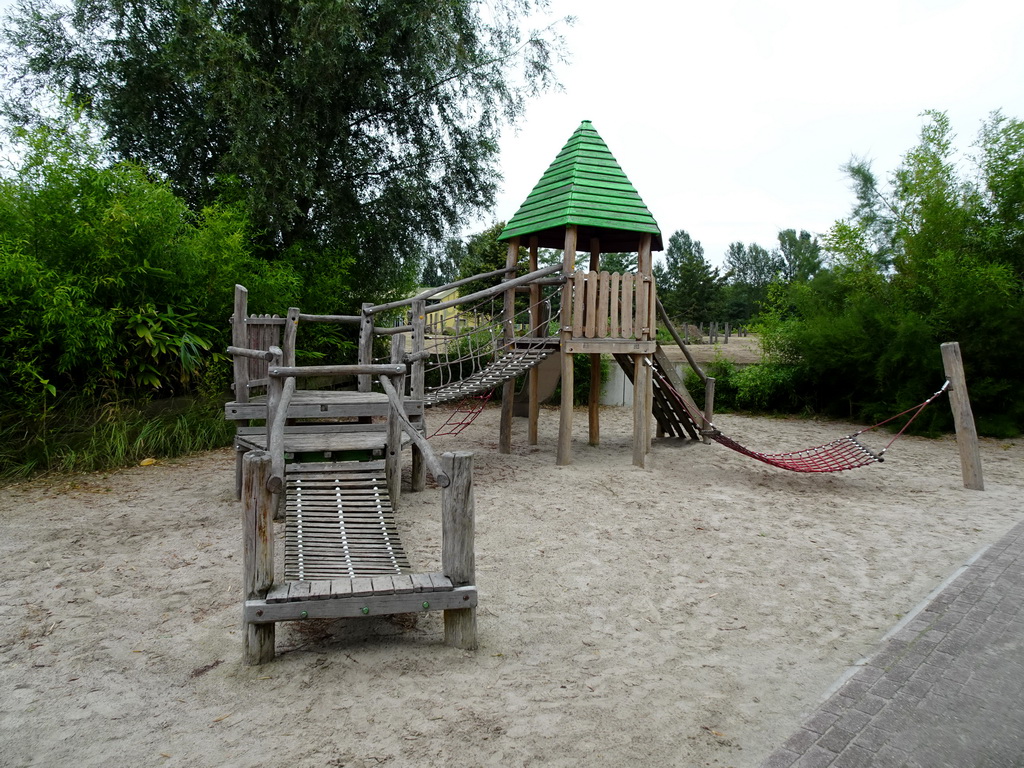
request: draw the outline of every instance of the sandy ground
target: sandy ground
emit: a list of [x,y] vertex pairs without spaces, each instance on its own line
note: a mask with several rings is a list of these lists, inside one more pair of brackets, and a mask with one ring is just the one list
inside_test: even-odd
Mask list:
[[[489,410],[462,436],[437,439],[438,449],[474,449],[480,649],[470,653],[443,646],[439,618],[431,614],[414,624],[373,620],[279,624],[277,661],[262,667],[241,666],[239,505],[233,500],[233,455],[225,450],[108,474],[41,480],[6,488],[0,548],[5,566],[0,599],[0,764],[7,766],[580,766],[754,766],[785,739],[846,667],[871,651],[889,628],[971,555],[1006,532],[1023,514],[1024,464],[1021,441],[983,441],[985,492],[963,490],[955,441],[902,438],[885,463],[848,473],[820,476],[783,473],[715,445],[656,443],[648,470],[631,467],[629,408],[603,410],[601,447],[586,446],[586,414],[577,413],[573,466],[554,466],[557,411],[543,412],[540,446],[527,447],[524,422],[518,419],[513,455],[497,454],[497,411]],[[813,446],[853,430],[844,423],[720,417],[719,427],[748,446],[770,450]],[[406,545],[421,568],[435,567],[439,558],[439,491],[405,496],[400,515]]]

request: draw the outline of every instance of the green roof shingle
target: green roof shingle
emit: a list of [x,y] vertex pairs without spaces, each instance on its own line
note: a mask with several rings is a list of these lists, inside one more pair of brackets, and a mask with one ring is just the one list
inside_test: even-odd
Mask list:
[[578,242],[581,250],[589,250],[590,238],[599,237],[602,252],[636,252],[639,246],[639,234],[648,233],[652,234],[652,250],[662,250],[660,230],[652,215],[591,123],[584,120],[560,152],[499,236],[499,241],[517,237],[537,236],[540,247],[560,249],[564,247],[565,226],[576,225],[578,229]]

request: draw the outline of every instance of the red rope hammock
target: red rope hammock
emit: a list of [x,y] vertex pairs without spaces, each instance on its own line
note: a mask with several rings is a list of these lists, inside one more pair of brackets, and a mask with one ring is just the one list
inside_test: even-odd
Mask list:
[[[815,447],[792,452],[769,454],[750,450],[723,434],[712,424],[707,424],[703,433],[720,444],[746,456],[784,470],[809,473],[825,473],[845,471],[884,461],[883,456],[888,449],[907,429],[926,406],[947,390],[951,383],[947,380],[940,389],[922,403],[855,433]],[[882,450],[875,453],[856,440],[858,436],[910,413],[914,413],[899,431]],[[704,423],[703,415],[691,413],[687,403],[666,378],[655,367],[654,372],[660,383],[690,415],[697,424]]]

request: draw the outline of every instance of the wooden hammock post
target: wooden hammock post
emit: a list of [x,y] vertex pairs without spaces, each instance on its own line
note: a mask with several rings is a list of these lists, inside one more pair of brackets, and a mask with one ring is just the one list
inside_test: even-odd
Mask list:
[[950,401],[954,420],[961,463],[963,483],[965,488],[980,491],[984,488],[977,433],[967,389],[961,353],[958,342],[950,342],[940,345],[945,373],[950,382]]
[[[501,388],[501,425],[498,431],[498,453],[512,453],[512,417],[516,396],[516,380],[512,378],[505,381]],[[502,330],[502,339],[505,349],[511,349],[516,337],[516,288],[507,288],[505,292],[505,319]],[[516,263],[519,259],[519,237],[513,237],[508,243],[508,252],[505,258],[505,268],[511,270],[505,276],[505,280],[512,280],[515,276]]]
[[712,429],[715,388],[715,377],[706,377],[705,382],[705,404],[703,418],[704,423],[702,430],[704,444],[710,444],[711,440],[707,432]]

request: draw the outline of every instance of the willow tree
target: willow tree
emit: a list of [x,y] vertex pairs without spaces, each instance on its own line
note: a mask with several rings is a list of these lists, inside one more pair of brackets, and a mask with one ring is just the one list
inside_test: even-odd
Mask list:
[[117,155],[157,169],[196,208],[224,194],[245,201],[265,255],[316,264],[322,272],[334,262],[348,262],[365,295],[401,287],[417,273],[420,243],[440,240],[467,218],[491,206],[499,177],[497,162],[499,130],[522,114],[526,98],[551,84],[551,56],[559,41],[550,33],[525,32],[523,19],[545,0],[272,0],[20,0],[7,25],[7,96],[2,104],[9,120],[29,122],[41,96],[68,95],[103,128]]

